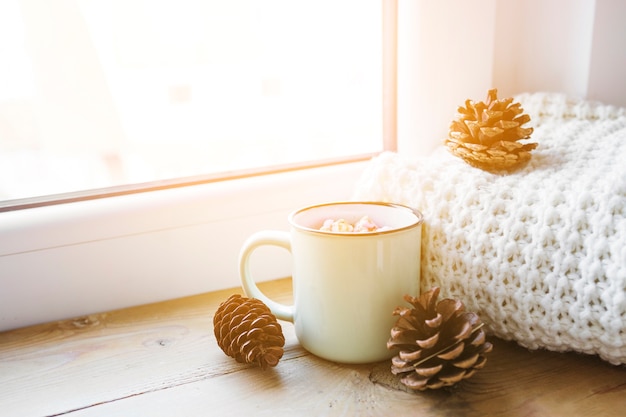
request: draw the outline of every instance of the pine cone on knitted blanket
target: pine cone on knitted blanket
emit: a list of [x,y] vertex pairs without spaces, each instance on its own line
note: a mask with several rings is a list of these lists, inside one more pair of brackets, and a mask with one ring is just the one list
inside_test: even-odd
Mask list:
[[225,301],[218,307],[213,320],[215,337],[220,348],[229,356],[234,358],[241,363],[253,363],[264,369],[276,366],[283,354],[283,348],[285,340],[281,327],[276,318],[262,301],[256,299],[243,297],[238,294],[234,294]]
[[413,308],[396,307],[394,314],[400,316],[391,331],[391,336],[387,344],[388,349],[399,349],[399,353],[392,359],[392,374],[402,375],[401,382],[408,387],[415,390],[435,389],[451,385],[471,376],[479,369],[483,368],[486,362],[485,354],[492,350],[492,344],[487,342],[482,323],[476,313],[466,312],[462,301],[446,299],[437,302],[440,289],[436,287],[416,298],[405,294],[405,300],[412,304]]
[[525,128],[521,127],[530,121],[530,116],[523,113],[520,103],[513,103],[513,98],[497,99],[497,89],[491,89],[488,93],[486,102],[475,103],[470,100],[466,100],[465,107],[459,107],[457,111],[457,117],[450,125],[448,138],[445,140],[445,144],[451,153],[461,158],[471,165],[489,171],[512,170],[521,166],[530,160],[531,156],[530,151],[537,147],[537,143],[521,144],[519,140],[529,138],[533,131],[533,127]]

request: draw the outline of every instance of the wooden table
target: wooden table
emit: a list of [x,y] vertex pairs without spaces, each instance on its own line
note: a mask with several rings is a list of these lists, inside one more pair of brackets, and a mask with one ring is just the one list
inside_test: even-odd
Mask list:
[[[491,338],[494,348],[484,369],[450,389],[414,393],[406,392],[389,370],[389,362],[367,365],[341,365],[317,358],[299,347],[291,324],[281,322],[286,338],[285,353],[277,367],[265,371],[237,363],[222,352],[217,345],[212,330],[212,317],[219,303],[240,289],[233,289],[47,324],[0,333],[0,416],[28,416],[227,416],[231,415],[268,416],[488,416],[626,416],[626,367],[613,366],[595,357],[576,354],[526,350],[514,343]],[[291,280],[285,279],[260,285],[267,294],[282,302],[291,302]]]

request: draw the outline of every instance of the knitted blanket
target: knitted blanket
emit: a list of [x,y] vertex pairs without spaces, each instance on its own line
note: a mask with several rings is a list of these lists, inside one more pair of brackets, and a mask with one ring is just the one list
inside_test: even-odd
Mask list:
[[356,186],[354,199],[401,203],[419,209],[425,216],[422,244],[422,291],[440,285],[442,296],[462,299],[468,310],[477,312],[492,334],[532,349],[568,350],[597,355],[613,364],[626,364],[626,109],[568,97],[560,94],[536,93],[517,96],[535,129],[530,141],[539,143],[528,165],[509,175],[492,174],[470,166],[441,147],[426,159],[407,159],[395,153],[384,153],[371,161]]

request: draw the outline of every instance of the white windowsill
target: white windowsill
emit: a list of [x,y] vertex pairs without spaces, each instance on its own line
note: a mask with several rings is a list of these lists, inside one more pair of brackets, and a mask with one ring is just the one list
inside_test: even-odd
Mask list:
[[[0,223],[0,331],[28,325],[195,294],[239,285],[237,259],[240,246],[249,235],[261,229],[288,230],[286,215],[302,206],[329,201],[350,199],[354,185],[367,162],[358,162],[278,174],[145,193],[2,213]],[[289,255],[284,251],[269,249],[252,260],[259,281],[290,275]]]

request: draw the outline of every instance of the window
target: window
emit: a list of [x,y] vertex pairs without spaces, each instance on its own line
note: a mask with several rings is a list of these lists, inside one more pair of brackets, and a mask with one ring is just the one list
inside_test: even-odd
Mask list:
[[[261,4],[283,10],[269,15],[275,26],[282,25],[286,11],[301,18],[290,25],[290,31],[309,25],[303,35],[309,46],[341,47],[326,66],[319,61],[324,51],[309,56],[303,48],[290,55],[292,68],[308,72],[307,77],[333,76],[327,85],[312,82],[297,88],[296,79],[273,69],[255,80],[240,67],[237,74],[261,92],[254,104],[239,95],[237,101],[223,104],[233,112],[254,112],[247,127],[244,119],[214,120],[214,125],[230,127],[241,133],[250,127],[261,137],[260,127],[279,127],[275,131],[279,153],[241,142],[247,137],[213,142],[220,157],[209,164],[210,152],[192,146],[196,134],[209,127],[203,108],[192,109],[207,87],[196,66],[193,71],[160,66],[145,81],[136,67],[139,58],[130,54],[121,56],[131,69],[120,70],[106,46],[96,55],[97,46],[106,44],[107,27],[89,27],[89,22],[111,22],[113,10],[128,7],[136,13],[153,10],[153,24],[181,17],[169,16],[165,1],[17,0],[0,3],[0,52],[13,57],[7,79],[0,75],[0,181],[4,189],[19,171],[21,177],[33,174],[32,163],[54,152],[48,148],[37,150],[36,132],[28,125],[43,102],[57,95],[59,84],[47,78],[43,82],[53,93],[29,103],[37,89],[36,78],[64,73],[50,64],[37,70],[24,49],[6,45],[20,44],[13,34],[19,15],[50,26],[62,14],[71,14],[88,35],[79,37],[75,26],[66,35],[81,48],[88,39],[93,62],[99,63],[103,76],[99,90],[75,73],[70,81],[85,82],[88,86],[69,93],[64,105],[51,105],[54,116],[83,115],[74,125],[57,117],[42,116],[62,137],[68,130],[81,133],[73,140],[82,146],[77,160],[57,155],[52,158],[62,163],[42,176],[55,186],[63,170],[72,183],[84,180],[76,177],[82,159],[100,170],[97,193],[111,198],[93,198],[59,189],[23,193],[26,185],[0,203],[0,330],[188,295],[238,285],[237,256],[244,238],[261,229],[285,229],[288,212],[305,205],[349,198],[370,153],[392,148],[395,131],[395,0],[283,1],[271,0],[236,2],[265,16],[270,10],[253,9]],[[166,132],[159,146],[174,137],[176,148],[195,158],[201,171],[179,171],[169,164],[155,177],[131,177],[144,192],[135,192],[132,186],[111,186],[111,169],[139,159],[95,146],[101,156],[84,156],[94,150],[84,139],[103,134],[102,129],[87,133],[103,113],[87,107],[92,97],[83,97],[88,88],[109,94],[108,100],[97,100],[92,106],[110,106],[106,139],[120,132],[138,132],[136,144],[121,147],[135,151],[151,138],[132,123],[130,114],[145,122],[151,134]],[[260,281],[290,275],[289,260],[278,255],[259,258]],[[269,174],[247,175],[230,171],[213,182],[210,169],[236,169],[257,165],[256,173],[273,164]],[[26,150],[3,140],[16,125],[21,136],[32,140]],[[151,96],[155,118],[135,102],[142,91]],[[68,204],[47,204],[27,195],[60,191],[51,198]],[[177,46],[185,43],[194,30],[204,30],[200,23],[176,35]],[[175,1],[186,11],[209,7],[207,2]],[[232,160],[241,164],[226,168],[218,165],[234,147],[237,152]],[[368,75],[363,66],[349,70],[345,65],[367,56]],[[141,59],[153,63],[158,58],[157,48],[142,52]],[[182,54],[186,60],[195,52],[170,46],[170,55]],[[87,57],[69,53],[70,71]],[[181,123],[192,118],[200,119],[198,131]],[[151,181],[178,175],[183,186],[173,186],[169,180]],[[230,6],[234,1],[223,2],[222,14],[236,14]],[[300,43],[286,36],[276,40],[299,48]],[[386,15],[384,49],[381,34],[381,12]],[[315,5],[305,12],[294,10],[295,3]],[[43,47],[38,58],[52,60],[49,49]],[[159,129],[147,123],[166,118]],[[131,81],[149,84],[135,91]],[[134,106],[124,106],[123,94],[127,94]],[[385,86],[383,95],[383,48],[385,52]],[[9,162],[9,154],[21,156],[19,162]],[[226,83],[212,88],[240,88]],[[332,28],[342,30],[333,37],[328,34]],[[309,168],[293,169],[293,161]],[[143,147],[155,152],[158,144]],[[221,75],[232,75],[222,67]],[[123,117],[120,108],[130,113]]]
[[[304,205],[348,198],[367,163],[363,161],[301,169],[220,181],[199,181],[185,187],[163,187],[151,192],[125,193],[112,197],[0,212],[0,330],[239,285],[236,257],[244,239],[259,229],[285,229],[287,213]],[[481,7],[461,0],[432,1],[384,0],[386,40],[384,44],[386,90],[383,106],[386,114],[382,136],[395,137],[395,83],[397,74],[397,115],[398,151],[408,157],[426,156],[434,149],[442,150],[440,144],[456,107],[467,98],[482,98],[487,90],[495,86],[505,95],[548,89],[622,105],[614,97],[625,90],[617,74],[623,74],[624,60],[614,60],[626,49],[621,41],[606,49],[602,39],[624,40],[623,27],[615,18],[624,7],[608,1],[533,0],[530,8],[514,2],[487,2]],[[21,0],[0,2],[0,19],[27,8],[44,13],[50,5],[91,4],[73,0]],[[0,78],[0,101],[29,89],[18,81],[16,61],[1,60],[0,71],[9,71],[10,79]],[[259,279],[276,278],[290,274],[288,262],[267,255],[256,270],[265,272]],[[6,41],[10,24],[0,23],[0,54],[21,57]],[[0,182],[15,174],[6,168],[0,163]],[[346,26],[361,18],[357,11],[365,1],[346,19]],[[188,96],[184,88],[172,95],[185,101]],[[564,45],[588,45],[590,48],[554,47]],[[563,74],[547,83],[546,74]],[[5,137],[5,124],[0,127],[0,144]],[[397,35],[397,73],[394,66]],[[544,42],[526,42],[540,36]],[[271,0],[250,1],[271,4]]]
[[96,189],[106,192],[154,187],[165,183],[198,181],[241,170],[260,169],[372,154],[383,150],[383,105],[382,0],[327,0],[305,1],[275,0],[181,0],[73,0],[55,1],[9,0],[0,4],[0,50],[7,65],[0,68],[0,200],[9,208],[43,195],[46,201],[63,199],[59,194]]

